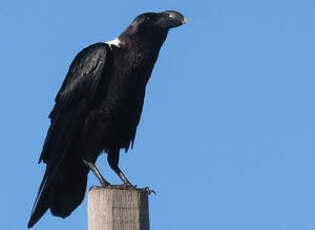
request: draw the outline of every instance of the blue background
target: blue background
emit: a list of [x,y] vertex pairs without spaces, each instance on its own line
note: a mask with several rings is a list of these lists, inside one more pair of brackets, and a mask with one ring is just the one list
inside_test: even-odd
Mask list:
[[[151,229],[214,229],[218,230],[315,229],[315,141],[315,109],[314,105],[315,65],[315,2],[310,0],[293,1],[275,0],[255,1],[244,0],[202,1],[177,1],[173,0],[153,1],[31,1],[5,1],[0,4],[0,60],[1,66],[0,87],[1,123],[0,212],[2,229],[25,229],[38,188],[44,172],[44,163],[38,166],[37,162],[49,123],[47,116],[54,103],[54,97],[60,87],[72,59],[83,48],[94,42],[111,40],[118,36],[134,17],[142,12],[175,9],[183,13],[190,23],[171,31],[162,49],[148,86],[144,108],[133,151],[121,155],[120,165],[131,181],[139,186],[148,186],[158,192],[150,197],[150,209]],[[49,211],[33,229],[87,229],[86,200],[65,220],[51,216]],[[97,164],[106,178],[113,183],[120,183],[119,179],[109,168],[104,154],[98,160]],[[94,176],[90,173],[88,185],[98,184]]]

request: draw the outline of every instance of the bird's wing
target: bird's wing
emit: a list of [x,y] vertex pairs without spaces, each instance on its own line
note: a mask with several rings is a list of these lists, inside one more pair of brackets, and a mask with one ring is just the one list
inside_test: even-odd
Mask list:
[[108,86],[110,66],[111,62],[109,46],[105,43],[96,43],[82,50],[75,58],[71,64],[65,79],[55,99],[55,105],[49,116],[51,120],[51,125],[47,134],[39,162],[42,160],[47,163],[54,158],[56,154],[61,154],[51,150],[56,148],[58,142],[68,141],[63,139],[69,139],[69,131],[73,131],[72,128],[78,128],[73,124],[77,120],[81,120],[85,118],[83,113],[87,111],[97,103],[100,96],[106,92],[106,87]]
[[111,68],[111,64],[110,49],[108,45],[104,43],[97,43],[82,50],[75,58],[71,64],[65,79],[55,99],[55,105],[49,116],[51,120],[51,124],[48,131],[40,158],[39,162],[44,161],[47,165],[46,170],[35,201],[29,226],[35,224],[41,216],[45,213],[48,208],[46,192],[49,186],[57,172],[59,167],[73,142],[76,141],[76,136],[79,132],[87,115],[89,110],[94,106],[99,95],[106,91],[110,76],[109,72]]

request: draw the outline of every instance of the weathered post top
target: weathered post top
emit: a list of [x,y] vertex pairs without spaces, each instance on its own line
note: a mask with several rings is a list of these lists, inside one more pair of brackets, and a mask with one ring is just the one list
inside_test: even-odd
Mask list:
[[143,189],[132,189],[104,188],[98,188],[88,191],[88,230],[149,230],[149,220],[148,197],[148,192]]

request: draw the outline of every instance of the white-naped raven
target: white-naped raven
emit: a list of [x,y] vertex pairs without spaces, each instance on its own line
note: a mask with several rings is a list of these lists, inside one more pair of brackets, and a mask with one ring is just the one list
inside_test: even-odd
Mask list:
[[115,40],[105,43],[92,44],[77,54],[70,66],[65,79],[55,99],[55,105],[49,116],[51,123],[44,144],[39,161],[46,163],[46,170],[40,186],[27,228],[33,227],[49,208],[54,216],[67,217],[82,201],[85,195],[88,171],[92,170],[103,186],[111,186],[101,175],[94,165],[98,156],[104,151],[108,154],[107,160],[111,168],[116,172],[123,182],[126,188],[134,188],[118,166],[120,149],[128,150],[133,144],[143,105],[146,87],[161,47],[167,36],[169,29],[186,23],[186,18],[181,14],[175,11],[166,11],[159,13],[145,13],[137,16],[121,35]]

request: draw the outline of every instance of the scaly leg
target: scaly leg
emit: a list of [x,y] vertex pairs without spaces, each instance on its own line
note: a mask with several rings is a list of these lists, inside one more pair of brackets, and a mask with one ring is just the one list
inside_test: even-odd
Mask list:
[[108,157],[107,159],[110,166],[117,174],[123,182],[125,187],[130,187],[135,188],[128,180],[124,174],[120,169],[118,165],[119,159],[119,150],[115,150],[117,151],[111,151],[108,153]]
[[82,161],[91,169],[94,174],[98,179],[103,187],[106,187],[110,185],[110,183],[106,181],[97,168],[93,163],[85,161],[85,160]]

